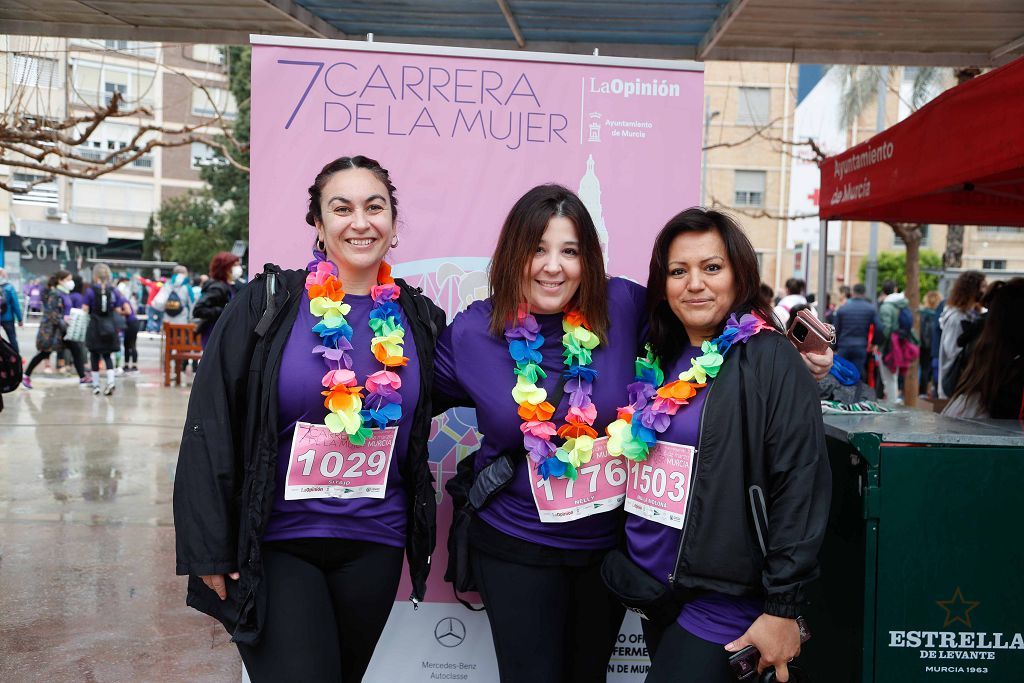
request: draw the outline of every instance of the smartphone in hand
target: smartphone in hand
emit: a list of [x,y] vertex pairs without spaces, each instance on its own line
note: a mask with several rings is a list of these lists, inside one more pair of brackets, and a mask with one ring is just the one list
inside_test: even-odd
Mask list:
[[802,310],[797,313],[795,320],[790,327],[787,337],[797,348],[802,353],[824,354],[836,341],[836,335],[833,327],[820,321],[808,310]]

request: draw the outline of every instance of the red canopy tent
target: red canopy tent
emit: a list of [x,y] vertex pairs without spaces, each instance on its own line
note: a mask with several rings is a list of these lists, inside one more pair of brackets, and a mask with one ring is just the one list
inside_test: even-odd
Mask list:
[[821,162],[821,220],[873,220],[890,222],[1024,226],[1024,57],[947,91],[903,121],[849,150]]

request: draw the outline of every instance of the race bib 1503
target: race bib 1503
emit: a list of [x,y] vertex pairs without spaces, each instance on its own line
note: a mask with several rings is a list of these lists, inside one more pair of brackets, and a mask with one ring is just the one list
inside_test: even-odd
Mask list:
[[284,498],[288,500],[319,498],[384,498],[398,427],[372,430],[371,435],[362,446],[353,446],[345,433],[334,434],[325,425],[297,422],[295,428],[289,459]]
[[626,494],[625,508],[627,512],[664,525],[678,529],[682,529],[690,486],[694,449],[690,446],[658,441],[650,450],[646,462],[630,462]]
[[578,468],[577,480],[557,478],[543,479],[533,464],[529,462],[531,488],[541,521],[548,523],[562,523],[614,510],[622,505],[625,493],[627,471],[624,458],[609,455],[607,451],[607,437],[595,440],[591,460]]

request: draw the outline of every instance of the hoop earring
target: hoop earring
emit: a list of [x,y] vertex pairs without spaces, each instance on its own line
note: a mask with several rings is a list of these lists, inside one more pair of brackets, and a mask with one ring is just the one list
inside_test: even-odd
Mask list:
[[325,252],[325,244],[318,235],[315,245],[315,249],[318,251]]
[[398,237],[397,232],[393,240],[390,245],[390,248],[393,249],[397,248],[399,246],[400,240],[399,235]]

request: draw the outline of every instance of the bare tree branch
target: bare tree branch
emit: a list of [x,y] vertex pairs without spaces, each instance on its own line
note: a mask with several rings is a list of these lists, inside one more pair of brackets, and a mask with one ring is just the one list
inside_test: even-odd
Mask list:
[[[58,176],[92,180],[125,167],[158,148],[177,147],[199,142],[219,151],[226,161],[234,167],[247,173],[250,169],[235,158],[246,151],[248,146],[240,142],[226,125],[224,113],[205,85],[186,74],[180,74],[207,96],[216,115],[193,124],[171,127],[151,123],[139,125],[128,143],[97,158],[94,154],[84,154],[78,149],[94,135],[101,124],[108,120],[153,116],[147,107],[121,109],[124,101],[121,93],[115,91],[105,106],[91,108],[91,113],[58,118],[22,113],[23,88],[12,98],[14,105],[8,108],[0,122],[0,164],[44,174],[25,182],[0,181],[0,189],[17,194],[24,194],[41,184],[52,182]],[[201,131],[215,127],[218,133],[210,134]]]
[[752,218],[766,218],[776,220],[794,220],[808,218],[817,218],[819,214],[816,212],[811,213],[779,214],[771,212],[765,209],[748,209],[736,206],[719,200],[713,195],[709,195],[711,208],[722,209],[726,209],[731,212]]

